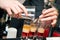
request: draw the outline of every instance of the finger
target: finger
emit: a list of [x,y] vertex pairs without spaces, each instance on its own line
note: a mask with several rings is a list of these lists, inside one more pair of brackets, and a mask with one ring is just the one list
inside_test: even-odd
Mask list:
[[54,8],[49,8],[51,9],[47,9],[47,10],[43,12],[44,15],[54,11],[56,11],[56,9]]
[[22,13],[23,11],[17,4],[15,7],[18,12],[18,13]]
[[57,19],[57,18],[56,14],[55,16],[48,17],[46,18],[42,18],[41,21],[46,21],[50,20]]
[[44,18],[44,15],[40,15],[39,18],[39,19]]
[[55,15],[58,16],[58,14],[55,10],[54,12],[49,13],[43,16],[45,16],[46,17]]
[[55,19],[56,20],[52,20],[54,21],[50,24],[54,27],[56,24],[57,20]]
[[43,12],[47,11],[45,10],[47,9],[43,9],[42,12],[43,15]]
[[10,8],[6,8],[8,15],[11,15],[12,13]]
[[23,13],[19,13],[19,18],[22,18],[21,14]]
[[16,3],[17,3],[19,7],[23,10],[27,17],[28,13],[25,7],[17,1]]
[[15,7],[11,7],[11,11],[12,10],[14,14],[17,14],[18,12]]

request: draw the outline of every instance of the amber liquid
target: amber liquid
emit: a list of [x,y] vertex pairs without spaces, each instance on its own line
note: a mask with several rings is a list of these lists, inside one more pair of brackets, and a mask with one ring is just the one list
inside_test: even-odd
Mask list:
[[26,23],[23,27],[22,33],[22,37],[28,37],[30,30],[30,25],[26,25]]
[[31,36],[35,36],[36,31],[37,27],[36,29],[35,25],[32,24],[30,28],[30,32],[29,35]]
[[42,28],[38,28],[37,36],[39,37],[43,37],[44,31],[46,31]]

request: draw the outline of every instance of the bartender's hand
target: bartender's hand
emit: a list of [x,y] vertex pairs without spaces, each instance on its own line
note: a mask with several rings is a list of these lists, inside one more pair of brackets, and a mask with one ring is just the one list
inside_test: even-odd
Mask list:
[[58,12],[56,8],[53,7],[49,9],[44,9],[42,12],[42,13],[39,18],[41,21],[48,21],[52,20],[51,26],[52,25],[54,27],[57,21],[58,16]]
[[16,14],[24,12],[27,16],[27,11],[25,7],[20,3],[16,0],[0,0],[0,8],[5,9],[8,13],[10,16],[12,13]]

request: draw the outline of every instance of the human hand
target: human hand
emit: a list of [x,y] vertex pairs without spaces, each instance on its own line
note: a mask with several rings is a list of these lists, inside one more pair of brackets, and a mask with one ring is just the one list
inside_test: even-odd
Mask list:
[[0,0],[0,8],[4,9],[9,13],[7,14],[12,15],[14,12],[15,16],[17,14],[21,14],[23,11],[27,16],[27,11],[25,7],[20,3],[16,0]]
[[52,20],[51,25],[54,27],[57,21],[58,13],[57,9],[53,7],[52,8],[46,9],[43,10],[42,13],[39,17],[40,20],[43,21],[50,21],[51,19],[51,22]]

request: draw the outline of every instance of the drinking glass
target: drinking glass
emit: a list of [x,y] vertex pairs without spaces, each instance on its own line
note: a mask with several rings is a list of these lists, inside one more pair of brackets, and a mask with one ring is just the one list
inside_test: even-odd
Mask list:
[[31,27],[31,22],[32,24],[35,18],[35,6],[26,6],[28,12],[28,16],[24,16],[26,15],[24,13],[20,14],[22,15],[22,19],[24,19],[24,23],[22,31],[22,37],[26,37],[28,40],[29,34],[30,36],[30,32],[32,25]]

